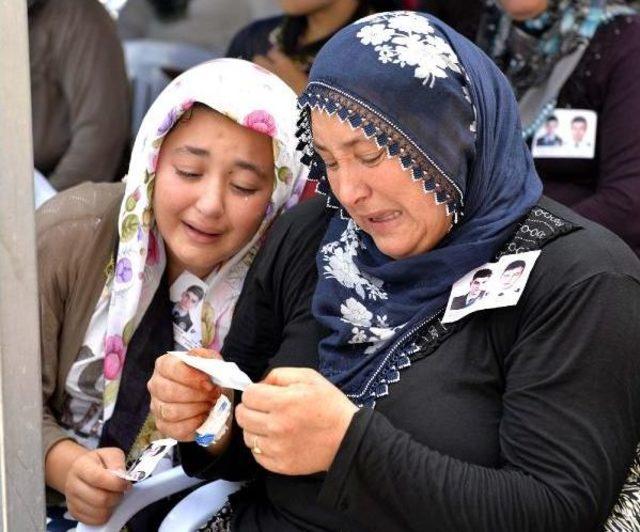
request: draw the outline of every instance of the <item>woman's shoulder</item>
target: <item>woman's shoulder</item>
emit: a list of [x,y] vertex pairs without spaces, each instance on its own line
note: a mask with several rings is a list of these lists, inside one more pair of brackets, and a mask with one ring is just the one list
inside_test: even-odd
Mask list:
[[561,286],[570,287],[600,275],[610,275],[627,278],[640,284],[640,262],[634,252],[617,236],[607,229],[577,214],[568,208],[548,198],[543,198],[540,205],[548,211],[573,225],[575,230],[554,239],[542,247],[542,252],[531,277],[539,277],[548,289]]
[[117,215],[124,192],[124,183],[84,183],[77,186],[58,193],[40,207],[36,213],[36,221],[37,233],[39,237],[54,229],[62,229],[66,231],[74,227],[79,231],[88,231],[95,234],[101,223],[110,223]]

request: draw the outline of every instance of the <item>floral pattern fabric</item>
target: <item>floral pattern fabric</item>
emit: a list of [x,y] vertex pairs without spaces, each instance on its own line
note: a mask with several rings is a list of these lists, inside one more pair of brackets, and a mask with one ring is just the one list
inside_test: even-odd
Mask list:
[[245,126],[272,137],[274,160],[274,183],[271,198],[263,221],[255,235],[247,244],[206,279],[207,289],[203,305],[201,346],[219,349],[228,331],[233,310],[249,267],[261,243],[266,230],[277,215],[297,202],[306,181],[306,168],[301,162],[301,153],[296,150],[297,140],[295,136],[298,115],[293,91],[279,78],[254,64],[236,59],[218,59],[195,67],[176,78],[160,95],[150,108],[142,123],[133,148],[128,174],[125,178],[126,188],[118,219],[119,243],[115,258],[115,266],[108,277],[86,334],[83,349],[91,350],[93,363],[101,362],[102,372],[95,385],[101,394],[81,395],[77,379],[81,372],[72,369],[66,391],[76,401],[84,402],[86,409],[99,402],[101,407],[100,424],[111,418],[117,396],[128,345],[158,287],[166,265],[166,255],[162,238],[156,226],[152,206],[157,160],[164,138],[179,118],[197,102],[206,105]]

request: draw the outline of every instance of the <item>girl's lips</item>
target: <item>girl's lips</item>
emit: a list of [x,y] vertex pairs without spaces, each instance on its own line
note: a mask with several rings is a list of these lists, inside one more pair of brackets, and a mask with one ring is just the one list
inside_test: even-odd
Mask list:
[[183,221],[183,226],[185,229],[185,231],[191,239],[197,242],[206,244],[214,242],[219,239],[223,235],[219,231],[218,233],[206,232],[199,229],[188,223]]

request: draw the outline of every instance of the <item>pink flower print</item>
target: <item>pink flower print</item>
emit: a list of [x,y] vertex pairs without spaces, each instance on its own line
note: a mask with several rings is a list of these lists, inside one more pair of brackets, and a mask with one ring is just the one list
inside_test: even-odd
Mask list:
[[151,266],[156,265],[159,261],[159,251],[157,239],[153,231],[150,231],[149,236],[147,256],[146,261],[147,265]]
[[194,101],[192,100],[185,100],[181,105],[182,112],[184,112],[189,109],[194,105]]
[[132,276],[132,267],[131,263],[129,259],[125,257],[120,259],[117,264],[115,270],[115,277],[117,281],[121,283],[125,283],[131,280]]
[[125,347],[121,336],[114,335],[106,338],[105,343],[104,374],[106,379],[111,380],[117,378],[121,371],[124,362],[125,352]]
[[262,110],[255,110],[248,114],[243,121],[244,126],[257,132],[266,134],[273,138],[276,134],[276,122],[272,115],[266,111]]

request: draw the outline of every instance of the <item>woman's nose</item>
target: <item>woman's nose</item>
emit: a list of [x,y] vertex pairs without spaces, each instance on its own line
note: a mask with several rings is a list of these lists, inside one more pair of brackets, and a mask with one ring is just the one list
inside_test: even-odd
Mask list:
[[334,193],[340,202],[345,207],[350,207],[355,206],[360,203],[370,194],[370,189],[363,177],[356,172],[350,172],[341,169],[339,175],[336,175],[334,179],[330,180],[331,187]]
[[224,212],[224,191],[225,193],[224,181],[221,176],[206,176],[202,181],[197,193],[196,203],[195,205],[198,211],[203,215],[209,217],[220,217]]

